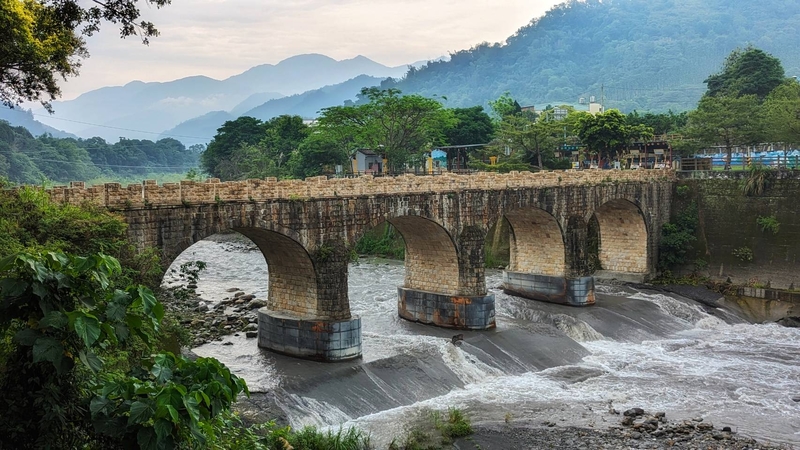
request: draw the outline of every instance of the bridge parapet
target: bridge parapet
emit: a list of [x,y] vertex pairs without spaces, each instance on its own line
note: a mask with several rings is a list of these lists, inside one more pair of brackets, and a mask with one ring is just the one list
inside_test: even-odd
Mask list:
[[603,184],[607,183],[646,182],[675,180],[675,172],[667,170],[568,170],[548,172],[514,172],[502,174],[484,172],[468,175],[446,174],[435,176],[421,176],[407,175],[375,178],[366,175],[358,178],[330,179],[323,177],[314,177],[303,180],[278,180],[274,178],[226,182],[215,179],[200,182],[185,180],[178,183],[164,183],[159,186],[155,180],[147,180],[140,184],[134,184],[124,187],[118,183],[109,183],[88,187],[82,182],[73,182],[68,186],[56,186],[47,190],[53,200],[64,203],[79,204],[86,202],[114,209],[138,208],[150,206],[197,205],[224,202],[253,202],[273,200],[295,200],[325,198],[358,197],[374,195],[454,192],[469,190],[504,190],[509,189]]

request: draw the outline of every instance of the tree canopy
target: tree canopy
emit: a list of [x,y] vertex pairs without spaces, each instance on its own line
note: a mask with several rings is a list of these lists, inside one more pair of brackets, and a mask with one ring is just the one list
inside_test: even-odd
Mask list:
[[[138,35],[146,45],[150,38],[158,35],[158,31],[151,22],[139,20],[138,0],[112,0],[104,2],[96,1],[89,6],[77,0],[0,0],[0,102],[11,107],[26,101],[39,101],[50,110],[50,102],[60,95],[59,79],[77,75],[81,59],[88,57],[85,39],[99,30],[104,20],[119,26],[121,38]],[[143,0],[143,2],[160,7],[167,5],[172,0]]]
[[707,95],[712,97],[725,95],[738,96],[754,95],[761,101],[771,92],[785,80],[785,73],[780,60],[759,49],[750,46],[744,49],[736,49],[726,58],[722,71],[708,77],[705,81],[708,87]]

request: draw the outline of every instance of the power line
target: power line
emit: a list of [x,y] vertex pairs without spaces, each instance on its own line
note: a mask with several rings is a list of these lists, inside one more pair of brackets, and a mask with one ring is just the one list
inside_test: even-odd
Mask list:
[[188,170],[197,166],[172,166],[150,165],[140,165],[136,166],[126,165],[101,164],[92,162],[80,161],[61,160],[42,158],[32,157],[25,153],[21,152],[10,152],[5,154],[11,156],[11,153],[18,153],[25,156],[31,161],[46,162],[50,162],[82,165],[88,167],[94,166],[96,167],[119,168],[142,169],[173,169]]
[[17,109],[9,109],[12,111],[18,112],[23,114],[27,113],[33,116],[42,117],[69,122],[100,127],[105,128],[133,132],[156,135],[163,136],[188,138],[192,139],[209,140],[214,139],[211,137],[203,137],[179,135],[148,131],[125,128],[106,125],[57,117],[53,116],[34,113],[31,111],[25,111]]

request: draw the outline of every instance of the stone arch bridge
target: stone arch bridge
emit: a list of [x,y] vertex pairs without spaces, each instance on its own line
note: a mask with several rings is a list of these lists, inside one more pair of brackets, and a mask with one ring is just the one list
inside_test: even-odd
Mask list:
[[674,173],[669,171],[595,171],[454,175],[416,177],[337,179],[313,178],[302,181],[253,180],[223,183],[218,180],[158,184],[154,181],[123,187],[116,183],[87,187],[80,181],[48,190],[54,200],[76,204],[90,202],[117,212],[127,221],[129,239],[141,248],[158,247],[167,265],[192,244],[221,231],[234,230],[250,238],[262,252],[269,266],[268,306],[259,311],[259,346],[290,355],[325,360],[349,359],[361,355],[361,319],[351,314],[348,296],[348,266],[350,251],[361,235],[387,221],[401,233],[406,243],[405,285],[398,287],[398,309],[401,317],[428,324],[463,329],[486,329],[494,327],[494,296],[487,293],[484,271],[484,250],[487,232],[499,221],[507,220],[511,231],[510,263],[504,274],[504,290],[524,297],[579,306],[594,304],[594,279],[588,263],[590,220],[599,231],[596,255],[606,276],[643,279],[655,273],[661,226],[668,220]]

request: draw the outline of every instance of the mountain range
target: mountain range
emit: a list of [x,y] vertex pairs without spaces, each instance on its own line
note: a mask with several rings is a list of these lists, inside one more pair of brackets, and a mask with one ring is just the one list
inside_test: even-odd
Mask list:
[[[73,100],[53,102],[54,115],[48,116],[41,110],[40,122],[83,137],[98,136],[113,142],[121,136],[128,138],[151,139],[187,120],[215,111],[227,111],[237,115],[273,99],[300,94],[325,86],[338,84],[362,75],[368,75],[380,78],[401,77],[407,70],[406,66],[388,67],[362,56],[340,61],[318,54],[308,54],[291,57],[275,65],[267,64],[254,67],[242,73],[223,80],[218,80],[203,76],[193,76],[167,82],[149,82],[133,81],[123,86],[105,87],[85,93]],[[213,136],[215,129],[210,131]]]

